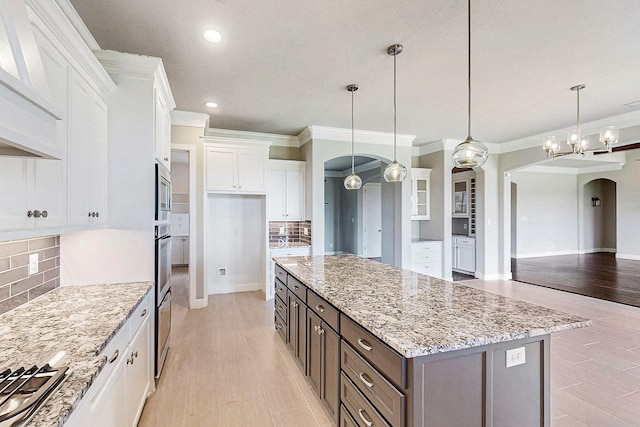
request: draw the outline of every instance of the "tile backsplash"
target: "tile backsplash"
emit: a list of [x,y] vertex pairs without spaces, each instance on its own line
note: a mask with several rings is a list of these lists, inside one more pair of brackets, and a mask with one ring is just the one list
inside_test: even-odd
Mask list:
[[[311,221],[269,221],[269,243],[277,243],[280,238],[287,236],[289,237],[289,242],[299,242],[311,245]],[[281,234],[281,228],[285,232]],[[306,228],[307,234],[304,233]]]
[[[47,236],[25,240],[0,242],[0,314],[4,313],[60,286],[60,236]],[[38,272],[29,276],[29,258],[30,254],[38,254]]]

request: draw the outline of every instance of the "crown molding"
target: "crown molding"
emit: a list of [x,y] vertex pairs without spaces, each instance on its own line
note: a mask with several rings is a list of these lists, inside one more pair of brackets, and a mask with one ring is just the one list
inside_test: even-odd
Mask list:
[[276,146],[293,147],[298,148],[300,145],[298,137],[287,135],[266,133],[234,130],[215,128],[208,128],[205,132],[205,136],[228,138],[232,138],[250,140],[263,140],[270,141],[272,146]]
[[[351,142],[352,133],[352,129],[319,126],[315,125],[311,125],[301,132],[298,137],[301,145],[313,139]],[[373,131],[361,130],[354,130],[354,142],[361,143],[387,145],[393,145],[393,133]],[[401,134],[397,134],[397,145],[404,147],[411,147],[416,135]]]
[[240,138],[235,138],[224,136],[218,136],[207,134],[205,130],[205,134],[202,138],[207,146],[223,146],[229,148],[247,148],[268,150],[272,143],[270,140],[263,140]]
[[210,118],[209,114],[192,112],[173,109],[170,114],[172,125],[181,126],[194,127],[206,129],[208,128]]
[[160,58],[142,55],[118,52],[111,50],[97,50],[94,53],[106,71],[112,76],[134,78],[155,82],[158,87],[160,94],[166,102],[169,111],[173,110],[176,105],[170,87],[162,59]]
[[34,23],[58,49],[64,51],[63,54],[76,70],[84,72],[92,78],[88,79],[105,95],[115,89],[115,84],[106,71],[94,55],[93,50],[98,46],[75,10],[68,0],[49,1],[45,0],[26,0],[27,8]]

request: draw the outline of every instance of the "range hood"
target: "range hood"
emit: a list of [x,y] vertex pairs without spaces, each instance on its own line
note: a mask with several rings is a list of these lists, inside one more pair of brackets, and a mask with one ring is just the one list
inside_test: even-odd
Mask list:
[[62,141],[58,140],[56,131],[57,121],[62,119],[62,112],[51,101],[45,72],[33,28],[30,21],[25,0],[0,0],[0,156],[37,157],[55,159],[62,159],[63,151]]

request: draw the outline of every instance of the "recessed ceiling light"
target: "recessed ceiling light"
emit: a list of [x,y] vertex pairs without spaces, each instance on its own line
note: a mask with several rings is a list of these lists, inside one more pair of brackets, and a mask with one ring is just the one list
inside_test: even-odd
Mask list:
[[206,101],[205,106],[210,108],[214,108],[218,107],[218,104],[214,102],[207,102]]
[[215,30],[210,29],[205,31],[204,31],[203,35],[206,40],[213,43],[217,43],[221,41],[222,37],[221,33]]

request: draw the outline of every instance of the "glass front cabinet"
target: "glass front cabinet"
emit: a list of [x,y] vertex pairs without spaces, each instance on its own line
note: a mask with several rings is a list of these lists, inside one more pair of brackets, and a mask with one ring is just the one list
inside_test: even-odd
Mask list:
[[452,217],[469,217],[469,201],[470,179],[465,179],[463,180],[457,180],[453,182],[453,196]]
[[411,168],[411,195],[412,207],[411,220],[430,220],[430,177],[431,169],[423,168]]

